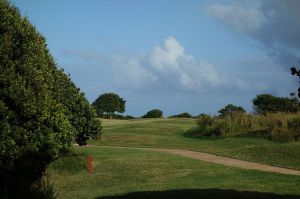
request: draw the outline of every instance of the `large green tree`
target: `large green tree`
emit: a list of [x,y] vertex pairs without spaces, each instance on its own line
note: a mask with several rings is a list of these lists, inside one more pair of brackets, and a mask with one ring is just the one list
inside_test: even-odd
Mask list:
[[47,49],[45,38],[40,35],[35,28],[28,20],[20,15],[19,11],[6,0],[0,0],[0,174],[1,178],[0,187],[0,191],[7,190],[10,184],[13,184],[15,188],[17,183],[25,179],[31,182],[38,179],[49,162],[58,157],[65,154],[70,148],[75,139],[80,145],[85,144],[87,139],[91,136],[95,138],[99,137],[101,132],[101,125],[95,118],[95,113],[84,96],[65,73],[57,65]]
[[105,93],[101,95],[93,102],[93,105],[95,108],[98,116],[101,117],[107,115],[111,118],[115,112],[122,113],[126,112],[125,111],[126,106],[125,105],[126,101],[117,94],[113,93]]
[[259,114],[265,114],[269,112],[275,113],[276,112],[281,112],[294,113],[298,111],[299,111],[299,107],[297,98],[279,97],[274,96],[270,94],[260,94],[262,95],[257,95],[255,99],[253,99],[253,103],[254,111]]

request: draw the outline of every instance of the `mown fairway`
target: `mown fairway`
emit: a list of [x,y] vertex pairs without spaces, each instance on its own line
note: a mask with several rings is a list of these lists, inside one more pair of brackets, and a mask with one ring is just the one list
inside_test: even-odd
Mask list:
[[[54,162],[47,170],[51,180],[55,185],[59,198],[97,198],[101,199],[108,198],[140,198],[202,198],[206,199],[211,198],[300,198],[300,176],[278,174],[230,167],[159,152],[148,151],[136,149],[120,148],[106,148],[94,146],[82,147],[76,146],[75,150],[77,154],[91,155],[93,159],[93,171],[90,176],[88,169],[88,160],[79,156],[65,157]],[[300,169],[300,143],[281,143],[270,141],[254,135],[244,133],[217,139],[197,139],[184,136],[187,130],[196,126],[194,119],[140,119],[138,120],[103,120],[104,133],[100,141],[90,141],[89,144],[119,146],[186,149],[206,152],[260,162]]]
[[250,161],[257,162],[295,169],[300,169],[300,142],[281,143],[268,140],[263,138],[259,135],[254,133],[241,133],[223,138],[213,139],[203,139],[187,137],[185,134],[188,129],[196,127],[195,119],[148,119],[126,120],[103,120],[101,119],[103,127],[103,134],[101,139],[97,141],[89,141],[90,144],[100,145],[121,146],[148,147],[186,149],[211,153],[223,156],[227,156]]
[[78,153],[82,152],[93,157],[93,172],[91,176],[87,169],[83,169],[80,165],[81,157],[66,157],[55,162],[47,169],[52,181],[56,183],[58,198],[140,198],[202,198],[206,199],[211,198],[219,198],[223,199],[232,198],[262,198],[266,199],[277,198],[300,198],[300,176],[294,176],[246,170],[218,165],[167,154],[140,150],[126,149],[111,149],[89,146],[91,147],[74,147]]

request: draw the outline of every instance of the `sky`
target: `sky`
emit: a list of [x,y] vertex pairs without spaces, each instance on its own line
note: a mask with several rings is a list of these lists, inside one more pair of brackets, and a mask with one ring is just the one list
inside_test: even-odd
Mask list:
[[257,94],[267,93],[279,96],[288,97],[290,92],[297,90],[298,83],[296,79],[291,76],[289,71],[291,66],[300,66],[300,1],[294,0],[201,0],[148,0],[78,0],[74,1],[62,0],[43,1],[39,0],[12,0],[11,2],[20,9],[22,15],[27,17],[37,29],[46,39],[49,50],[59,66],[69,73],[75,84],[84,92],[91,103],[100,95],[107,92],[113,92],[118,94],[126,100],[126,114],[140,116],[152,109],[157,108],[162,110],[165,116],[188,112],[194,115],[205,113],[216,115],[218,110],[229,104],[233,104],[244,107],[247,111],[252,112],[252,100]]

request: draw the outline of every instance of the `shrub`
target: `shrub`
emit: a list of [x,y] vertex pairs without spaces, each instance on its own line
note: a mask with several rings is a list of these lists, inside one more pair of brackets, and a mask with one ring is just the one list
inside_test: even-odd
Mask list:
[[143,116],[141,117],[144,118],[161,118],[163,116],[163,112],[161,110],[157,109],[152,109],[154,110],[151,110],[148,112]]

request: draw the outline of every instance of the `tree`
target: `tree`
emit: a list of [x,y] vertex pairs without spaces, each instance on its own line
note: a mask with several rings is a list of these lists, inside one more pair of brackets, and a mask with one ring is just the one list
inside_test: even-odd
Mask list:
[[116,112],[120,113],[124,113],[125,111],[125,105],[126,101],[118,95],[114,93],[105,93],[101,95],[93,102],[93,105],[95,108],[98,116],[110,115],[109,116],[111,119],[113,115]]
[[274,113],[277,112],[281,112],[294,113],[298,111],[299,111],[298,101],[297,98],[277,97],[274,96],[270,94],[260,94],[262,95],[257,95],[255,99],[253,99],[253,103],[254,109],[257,114],[265,114],[268,112]]
[[192,118],[192,115],[186,112],[176,115],[171,116],[168,118]]
[[[291,67],[291,73],[293,76],[297,76],[300,80],[300,70],[298,70],[294,67]],[[300,98],[300,85],[298,89],[297,92],[298,90],[297,97]],[[296,96],[296,93],[292,92],[290,95],[293,97]],[[300,81],[299,82],[300,84]]]
[[[49,52],[44,38],[38,33],[33,25],[25,18],[20,15],[19,11],[6,0],[0,0],[0,96],[0,174],[1,178],[0,187],[0,197],[4,190],[9,190],[10,184],[16,194],[19,188],[26,189],[30,189],[31,183],[40,178],[47,165],[53,160],[67,153],[71,149],[74,138],[81,145],[86,143],[86,141],[90,136],[96,138],[100,136],[101,130],[101,126],[95,117],[95,113],[84,96],[65,73],[61,68],[60,70]],[[19,182],[23,182],[21,186],[17,186]],[[26,187],[24,182],[28,182]]]
[[234,104],[228,104],[228,105],[218,111],[218,112],[220,115],[220,117],[225,117],[229,116],[230,117],[235,116],[235,115],[240,113],[244,113],[246,112],[242,107],[233,105]]
[[143,118],[159,118],[163,117],[163,112],[161,110],[157,109],[154,109],[149,111],[143,116],[141,117]]

